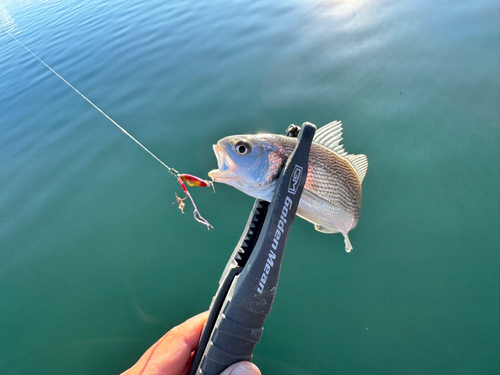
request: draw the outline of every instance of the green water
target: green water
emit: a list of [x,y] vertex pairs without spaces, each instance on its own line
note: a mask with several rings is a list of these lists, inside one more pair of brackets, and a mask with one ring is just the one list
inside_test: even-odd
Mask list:
[[[342,236],[318,234],[308,222],[296,220],[286,251],[277,296],[253,360],[265,374],[499,374],[499,246],[500,4],[496,0],[464,1],[386,1],[382,0],[242,1],[18,1],[0,0],[0,23],[170,166],[182,172],[203,176],[217,165],[211,145],[226,135],[261,132],[283,133],[289,123],[344,121],[344,146],[349,153],[366,153],[370,164],[364,183],[361,221],[350,236],[355,250],[345,254]],[[254,200],[227,186],[218,186],[215,196],[210,189],[191,190],[203,215],[215,226],[210,232],[192,219],[190,205],[183,216],[172,203],[180,187],[164,168],[0,29],[0,370],[2,374],[117,374],[132,365],[148,347],[173,326],[208,307],[224,267],[244,226]]]

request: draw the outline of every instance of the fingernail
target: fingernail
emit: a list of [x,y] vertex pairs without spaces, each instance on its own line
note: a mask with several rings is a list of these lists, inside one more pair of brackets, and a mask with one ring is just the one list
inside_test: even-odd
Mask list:
[[251,374],[253,375],[253,372],[246,367],[245,365],[241,364],[239,365],[238,365],[231,371],[229,375],[247,375]]

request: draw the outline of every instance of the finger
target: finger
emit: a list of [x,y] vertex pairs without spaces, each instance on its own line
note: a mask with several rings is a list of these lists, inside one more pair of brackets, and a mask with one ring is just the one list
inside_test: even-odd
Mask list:
[[251,362],[243,361],[244,362],[239,362],[232,365],[222,372],[220,375],[261,375],[261,373],[257,366]]
[[155,343],[139,360],[134,366],[122,375],[178,375],[182,373],[191,358],[191,353],[197,348],[202,329],[208,317],[208,312],[204,312],[171,329],[168,333]]

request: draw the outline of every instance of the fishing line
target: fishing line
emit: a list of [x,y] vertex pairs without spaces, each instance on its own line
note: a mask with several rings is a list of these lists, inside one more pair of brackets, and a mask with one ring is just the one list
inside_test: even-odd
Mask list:
[[59,78],[70,87],[84,99],[102,114],[117,127],[147,152],[160,163],[173,175],[176,177],[180,174],[176,170],[172,168],[167,165],[154,154],[146,147],[123,128],[111,118],[102,110],[95,104],[72,85],[67,81],[46,63],[14,36],[8,31],[5,28],[4,30],[7,34],[16,41],[44,65]]
[[[53,73],[90,104],[126,135],[147,152],[170,172],[177,180],[181,185],[187,197],[189,197],[195,209],[193,213],[196,220],[201,223],[207,226],[208,229],[212,228],[208,221],[201,216],[193,200],[184,183],[185,180],[190,186],[213,186],[212,182],[203,180],[193,176],[181,174],[175,169],[168,166],[146,147],[110,117],[94,103],[84,95],[53,69],[39,57],[7,30],[4,28],[2,29],[13,39],[23,47],[32,55],[44,65]],[[176,199],[182,212],[184,205],[182,201],[186,198],[181,199],[176,195]]]

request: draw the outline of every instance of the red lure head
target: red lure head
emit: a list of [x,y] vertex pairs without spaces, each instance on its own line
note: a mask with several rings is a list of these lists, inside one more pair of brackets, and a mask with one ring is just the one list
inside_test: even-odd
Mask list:
[[179,209],[184,213],[183,209],[185,205],[183,201],[188,197],[189,197],[194,207],[193,213],[195,220],[207,226],[207,229],[213,228],[211,224],[207,220],[203,218],[199,212],[193,199],[186,187],[184,182],[190,186],[196,186],[203,187],[212,186],[213,188],[213,183],[188,174],[177,174],[177,179],[182,188],[186,195],[186,198],[179,198],[176,193],[176,200],[179,205]]
[[188,174],[180,174],[179,176],[188,186],[192,186],[203,187],[213,186],[213,184],[211,181],[207,181],[192,175]]

